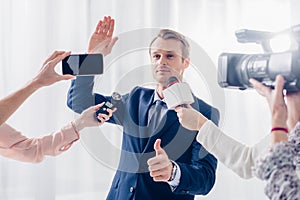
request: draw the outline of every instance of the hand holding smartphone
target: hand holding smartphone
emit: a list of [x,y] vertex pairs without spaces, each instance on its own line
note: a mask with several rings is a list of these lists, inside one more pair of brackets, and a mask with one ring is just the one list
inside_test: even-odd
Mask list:
[[65,74],[69,74],[77,76],[81,76],[96,75],[103,74],[103,55],[101,54],[75,54],[68,56],[62,60],[62,73]]

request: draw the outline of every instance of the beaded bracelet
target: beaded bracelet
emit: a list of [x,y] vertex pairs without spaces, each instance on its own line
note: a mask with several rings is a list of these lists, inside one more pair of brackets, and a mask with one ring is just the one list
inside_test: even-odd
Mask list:
[[72,121],[71,124],[79,140],[80,137],[79,132],[76,127],[74,121]]
[[273,127],[271,130],[271,132],[276,131],[282,131],[286,133],[288,133],[289,132],[287,128],[281,127]]

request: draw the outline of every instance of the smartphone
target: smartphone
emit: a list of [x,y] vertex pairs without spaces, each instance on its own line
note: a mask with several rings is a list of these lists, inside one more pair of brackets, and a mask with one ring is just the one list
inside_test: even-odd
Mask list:
[[103,73],[103,55],[101,54],[74,54],[67,57],[62,60],[62,73],[65,74],[69,74],[77,76],[94,75],[104,74]]

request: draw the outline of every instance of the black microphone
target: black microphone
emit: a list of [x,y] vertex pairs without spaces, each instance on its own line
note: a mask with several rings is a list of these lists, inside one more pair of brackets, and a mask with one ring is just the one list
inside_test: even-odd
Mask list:
[[113,109],[120,100],[121,102],[121,95],[117,92],[113,92],[112,96],[111,97],[111,101],[110,101],[106,99],[106,100],[103,106],[97,111],[96,110],[95,116],[98,121],[100,120],[97,118],[98,114],[102,113],[103,114],[109,114],[107,110],[108,109]]
[[181,105],[179,106],[187,108],[187,104],[190,104],[194,102],[194,99],[190,89],[189,85],[186,83],[181,82],[177,77],[173,76],[169,78],[166,83],[167,88],[164,90],[163,91],[165,101],[169,109],[173,109],[178,106]]
[[167,80],[166,85],[167,88],[174,84],[179,83],[180,83],[179,79],[177,77],[173,76],[171,77]]

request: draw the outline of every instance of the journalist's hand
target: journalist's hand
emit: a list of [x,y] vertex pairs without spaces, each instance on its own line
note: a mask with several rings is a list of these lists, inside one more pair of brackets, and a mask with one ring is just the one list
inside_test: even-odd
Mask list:
[[190,130],[194,130],[199,131],[202,126],[207,120],[201,113],[194,109],[189,105],[187,105],[187,108],[182,108],[184,107],[178,106],[174,109],[177,113],[177,114],[179,121],[183,127]]
[[96,112],[97,111],[103,106],[105,102],[103,102],[97,105],[93,106],[92,106],[83,111],[79,117],[74,122],[77,129],[79,131],[86,127],[98,126],[103,124],[106,121],[112,116],[112,113],[116,111],[116,108],[112,109],[114,110],[108,109],[107,110],[109,114],[108,115],[104,114],[100,114],[96,117],[100,120],[100,122],[96,120],[94,116]]
[[70,55],[70,52],[60,51],[55,51],[43,64],[43,66],[38,74],[32,81],[37,87],[41,87],[50,85],[56,82],[63,80],[68,80],[74,78],[74,76],[70,75],[59,75],[59,74],[55,72],[55,68],[58,63],[60,62],[66,57]]

